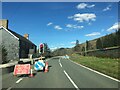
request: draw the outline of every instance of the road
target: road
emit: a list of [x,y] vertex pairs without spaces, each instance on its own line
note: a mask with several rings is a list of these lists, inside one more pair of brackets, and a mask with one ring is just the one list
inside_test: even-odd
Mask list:
[[31,78],[27,76],[17,76],[19,77],[13,76],[13,73],[11,73],[3,75],[2,80],[2,84],[3,88],[6,88],[3,90],[12,90],[14,88],[28,88],[32,90],[36,88],[43,88],[54,89],[59,88],[61,90],[61,89],[82,90],[120,90],[116,88],[120,87],[119,86],[118,83],[119,82],[112,79],[108,78],[104,76],[89,70],[85,68],[80,66],[80,65],[74,63],[70,60],[61,58],[52,58],[48,60],[49,66],[49,72],[45,73],[46,72],[38,72],[34,71],[35,76]]

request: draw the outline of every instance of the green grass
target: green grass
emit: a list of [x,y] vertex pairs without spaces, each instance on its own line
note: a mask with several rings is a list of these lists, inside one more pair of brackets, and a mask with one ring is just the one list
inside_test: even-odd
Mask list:
[[119,79],[120,81],[120,70],[117,68],[120,68],[119,66],[120,64],[120,59],[116,59],[104,58],[100,58],[89,56],[81,56],[77,54],[72,54],[70,57],[70,59],[78,63],[91,68],[98,71],[113,77]]

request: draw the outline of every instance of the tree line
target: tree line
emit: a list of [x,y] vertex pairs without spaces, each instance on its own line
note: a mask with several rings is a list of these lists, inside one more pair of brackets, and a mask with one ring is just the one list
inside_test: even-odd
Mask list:
[[80,45],[78,40],[76,40],[76,44],[74,48],[74,51],[80,53],[78,52],[83,52],[91,50],[100,49],[102,49],[112,47],[120,46],[120,29],[115,32],[105,36],[98,38],[94,40],[89,40],[91,41],[86,40],[86,42],[81,44]]
[[96,46],[97,49],[101,49],[111,47],[120,46],[120,29],[114,33],[107,35],[103,37],[97,39]]

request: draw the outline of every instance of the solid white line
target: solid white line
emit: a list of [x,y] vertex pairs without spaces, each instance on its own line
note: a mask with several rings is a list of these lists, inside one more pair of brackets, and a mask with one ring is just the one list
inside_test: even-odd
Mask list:
[[84,68],[96,73],[103,76],[113,80],[119,82],[120,82],[120,80],[114,78],[104,74],[92,69],[82,65],[75,62],[69,59],[70,61]]
[[20,83],[21,80],[22,82],[23,78],[20,78],[20,79],[16,81],[16,83]]
[[77,90],[80,90],[70,77],[66,72],[64,69],[64,72],[67,77],[73,85]]
[[61,67],[63,66],[61,65],[63,64],[59,63]]
[[6,90],[11,90],[13,88],[11,87],[10,87]]

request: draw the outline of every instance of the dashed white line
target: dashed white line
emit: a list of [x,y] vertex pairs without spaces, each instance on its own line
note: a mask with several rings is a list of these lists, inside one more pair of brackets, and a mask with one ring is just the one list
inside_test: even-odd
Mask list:
[[60,60],[59,58],[59,63],[62,68],[62,65]]
[[20,83],[21,80],[22,82],[23,78],[20,78],[20,79],[16,81],[16,83]]
[[120,82],[120,80],[114,78],[104,74],[92,69],[82,65],[72,61],[72,60],[69,59],[70,61],[84,68],[96,73],[103,76],[115,81]]
[[63,66],[61,65],[63,64],[59,63],[61,67]]
[[73,85],[77,90],[80,90],[78,87],[73,81],[70,77],[66,72],[64,69],[64,72],[67,77]]
[[59,62],[60,64],[60,60],[59,58]]
[[10,87],[6,90],[11,90],[13,88],[11,87]]

